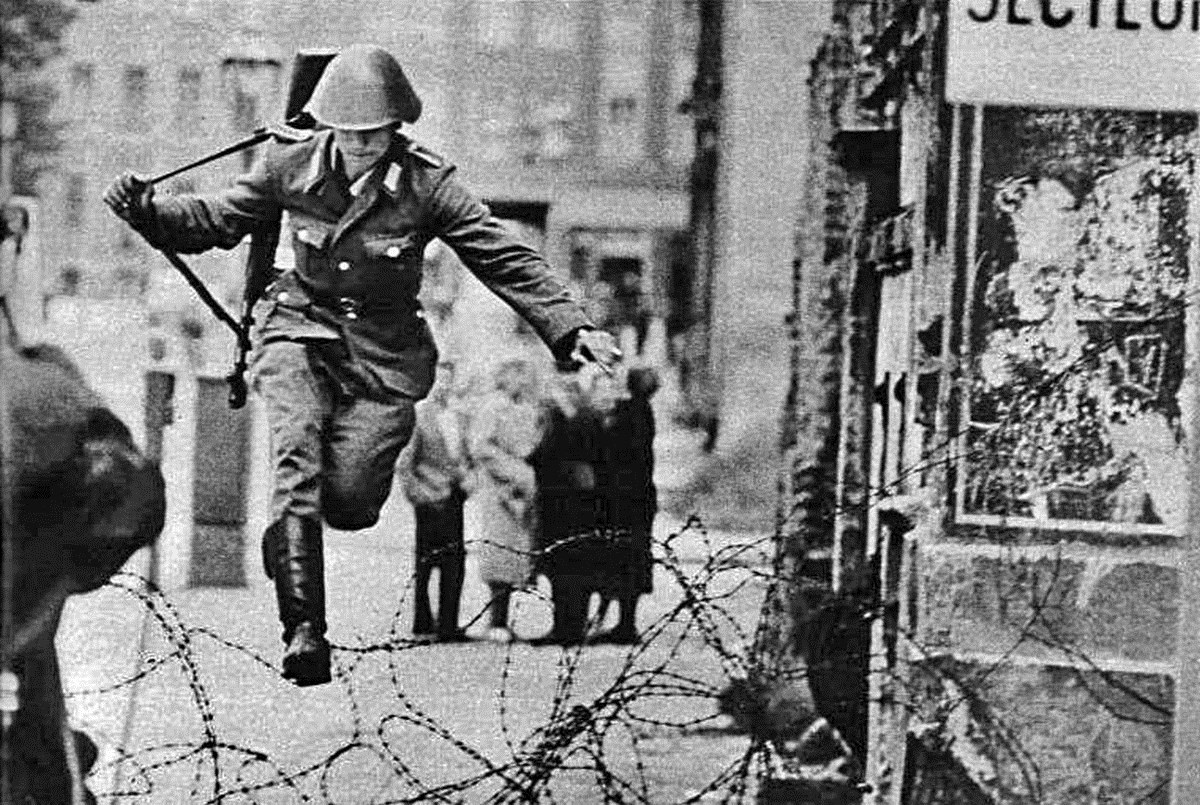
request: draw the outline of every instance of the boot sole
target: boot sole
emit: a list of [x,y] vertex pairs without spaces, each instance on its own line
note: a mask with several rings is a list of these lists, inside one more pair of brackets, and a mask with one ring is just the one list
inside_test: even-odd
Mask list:
[[330,651],[327,645],[311,651],[289,656],[285,655],[282,664],[282,677],[301,687],[304,687],[328,683],[332,680]]
[[282,674],[283,678],[288,680],[299,687],[306,687],[329,683],[332,679],[331,670],[328,665],[318,666],[313,662],[307,661],[303,663],[296,662],[285,665]]

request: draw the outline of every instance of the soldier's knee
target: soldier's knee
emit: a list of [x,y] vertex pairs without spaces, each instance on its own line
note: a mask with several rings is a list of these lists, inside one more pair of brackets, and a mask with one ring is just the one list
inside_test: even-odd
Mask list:
[[332,528],[351,531],[364,529],[375,525],[379,519],[381,504],[362,495],[332,493],[327,489],[323,508],[325,522]]
[[369,528],[377,523],[379,518],[379,510],[369,511],[335,511],[331,510],[326,512],[325,519],[327,525],[338,530],[353,531]]
[[358,530],[367,528],[377,523],[382,509],[388,497],[392,477],[390,473],[375,477],[345,477],[327,478],[322,488],[321,507],[326,523],[332,527],[341,530]]

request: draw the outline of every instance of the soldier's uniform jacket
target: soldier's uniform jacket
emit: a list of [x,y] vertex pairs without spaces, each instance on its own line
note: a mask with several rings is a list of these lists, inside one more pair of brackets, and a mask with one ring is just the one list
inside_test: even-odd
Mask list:
[[384,398],[398,394],[420,399],[430,388],[437,352],[416,298],[421,284],[423,252],[430,239],[441,238],[482,282],[514,308],[558,354],[570,349],[568,335],[591,322],[536,251],[518,240],[454,179],[454,167],[397,133],[386,155],[352,194],[342,171],[336,168],[332,130],[273,140],[254,167],[223,192],[193,196],[164,196],[155,199],[156,219],[145,234],[154,244],[190,254],[214,247],[232,248],[259,225],[289,213],[296,265],[273,282],[255,309],[259,343],[280,339],[341,340],[347,353],[342,368],[359,391]]

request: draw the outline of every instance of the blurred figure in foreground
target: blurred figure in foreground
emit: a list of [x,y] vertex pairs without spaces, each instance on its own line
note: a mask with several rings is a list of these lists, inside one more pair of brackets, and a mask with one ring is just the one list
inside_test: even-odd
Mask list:
[[0,532],[11,551],[12,625],[11,645],[6,646],[3,687],[16,690],[18,710],[5,714],[2,740],[12,803],[95,803],[82,781],[97,755],[95,744],[84,734],[69,728],[54,640],[67,596],[101,587],[135,551],[158,538],[165,516],[164,484],[158,468],[140,454],[127,429],[86,386],[76,367],[57,348],[41,346],[16,350],[4,344],[2,353],[4,393],[8,396],[11,436],[3,471],[12,492],[13,509]]
[[[457,642],[465,639],[465,634],[458,626],[460,600],[464,580],[465,558],[463,509],[467,494],[465,483],[468,473],[463,417],[453,398],[454,370],[452,363],[438,365],[437,379],[429,397],[416,406],[416,421],[411,441],[402,454],[398,469],[401,483],[415,513],[415,612],[412,632],[416,636],[435,635],[440,642]],[[438,570],[438,605],[435,619],[430,602],[429,588],[434,568]]]
[[509,624],[509,605],[512,591],[529,585],[533,568],[532,557],[538,518],[536,476],[530,460],[542,440],[543,420],[534,370],[527,360],[513,359],[501,364],[496,373],[495,390],[484,398],[472,416],[468,432],[468,449],[471,461],[477,472],[477,487],[474,491],[480,502],[479,519],[486,531],[478,536],[479,573],[490,592],[490,639],[500,642],[512,641],[513,637]]

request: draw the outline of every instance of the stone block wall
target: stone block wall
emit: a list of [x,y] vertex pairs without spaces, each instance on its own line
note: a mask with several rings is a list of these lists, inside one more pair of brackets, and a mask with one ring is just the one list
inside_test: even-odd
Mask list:
[[1052,664],[942,659],[912,667],[913,719],[926,744],[944,745],[977,786],[997,803],[1054,803],[1058,805],[1091,805],[1095,803],[1165,805],[1168,800],[1172,746],[1171,711],[1175,703],[1171,676],[1141,672],[1090,670]]
[[1179,581],[1174,548],[1116,547],[1093,543],[1064,543],[1016,546],[987,541],[936,540],[921,546],[917,555],[912,663],[907,670],[906,694],[913,713],[908,728],[933,744],[944,743],[977,783],[1000,803],[1167,803],[1171,767],[1174,664]]

